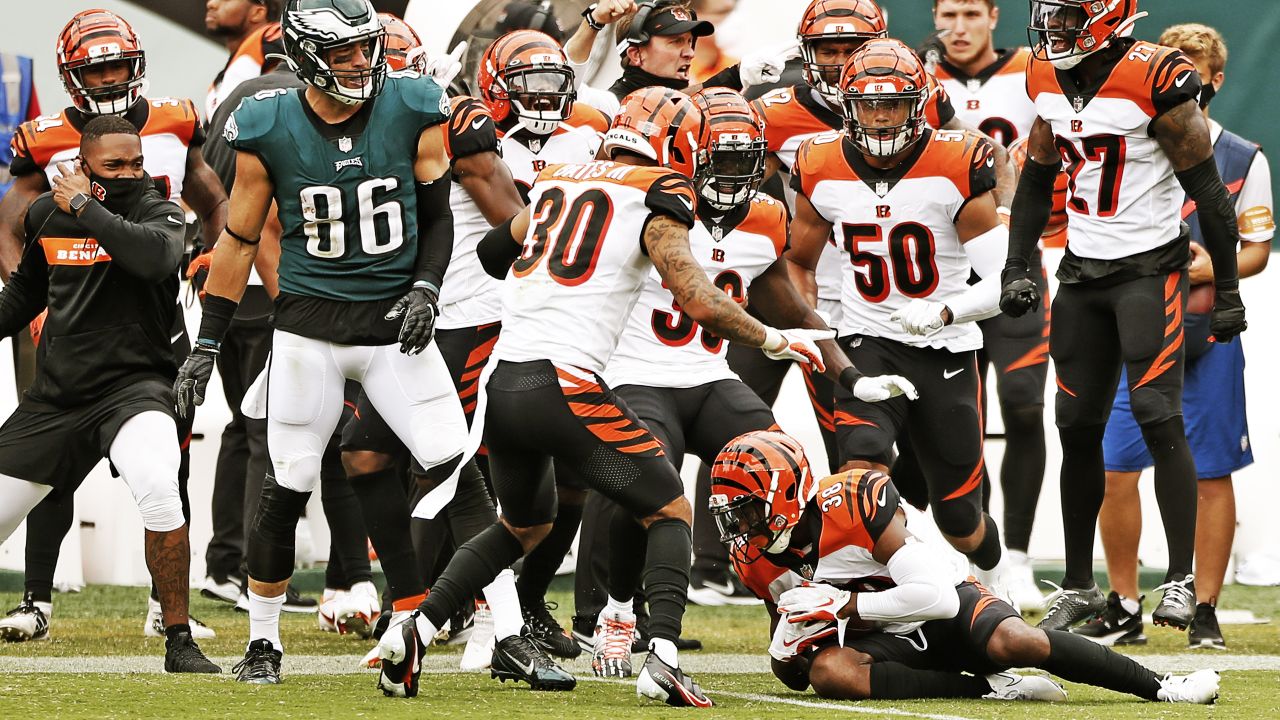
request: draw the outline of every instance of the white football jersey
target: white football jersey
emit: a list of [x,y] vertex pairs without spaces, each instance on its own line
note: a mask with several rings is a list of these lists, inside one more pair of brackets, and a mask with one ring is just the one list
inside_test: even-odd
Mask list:
[[841,336],[858,334],[884,338],[910,345],[936,347],[958,352],[982,348],[982,333],[975,322],[952,324],[927,337],[908,334],[889,317],[917,297],[944,302],[967,291],[971,268],[955,227],[955,218],[968,201],[995,187],[994,156],[989,142],[968,132],[927,130],[912,152],[896,168],[881,171],[870,167],[842,132],[820,135],[803,144],[798,154],[792,181],[796,191],[805,194],[819,214],[832,224],[843,263]]
[[1170,161],[1151,133],[1151,124],[1164,112],[1198,96],[1201,81],[1193,64],[1178,50],[1125,38],[1113,70],[1097,88],[1076,88],[1067,74],[1057,72],[1049,62],[1032,59],[1027,72],[1027,88],[1040,117],[1051,126],[1070,183],[1067,204],[1069,253],[1082,258],[1110,260],[1136,255],[1170,243],[1180,235],[1180,209],[1184,195]]
[[[486,151],[498,151],[508,166],[522,197],[526,197],[538,173],[550,164],[592,162],[600,143],[602,129],[607,129],[603,115],[591,108],[576,103],[572,115],[545,139],[532,140],[526,135],[518,139],[499,130],[482,102],[473,98],[455,97],[448,132],[448,149],[451,159]],[[477,255],[477,246],[492,226],[460,183],[455,180],[451,188],[450,205],[454,220],[455,236],[452,256],[440,297],[440,316],[437,326],[443,329],[470,327],[498,321],[501,317],[501,282],[485,273]]]
[[[628,384],[668,388],[686,388],[738,377],[729,367],[726,358],[728,343],[703,328],[682,312],[655,267],[651,271],[616,349],[608,363],[604,376],[608,384],[614,387]],[[758,193],[740,212],[740,219],[734,224],[730,213],[727,231],[716,225],[709,228],[701,217],[689,233],[692,256],[706,269],[710,281],[739,302],[744,301],[751,282],[777,261],[787,244],[787,213],[780,202]]]
[[693,227],[696,196],[690,179],[666,168],[636,166],[598,160],[588,164],[551,165],[540,173],[530,193],[531,219],[522,254],[514,262],[502,286],[502,331],[492,357],[517,362],[545,359],[600,374],[613,352],[652,266],[643,248],[642,231],[651,214],[663,214]]
[[957,117],[965,124],[974,127],[1006,147],[1019,138],[1028,135],[1036,116],[1036,107],[1026,93],[1026,71],[1032,52],[1026,47],[997,51],[999,59],[975,76],[969,76],[944,60],[939,65],[935,76],[949,94]]

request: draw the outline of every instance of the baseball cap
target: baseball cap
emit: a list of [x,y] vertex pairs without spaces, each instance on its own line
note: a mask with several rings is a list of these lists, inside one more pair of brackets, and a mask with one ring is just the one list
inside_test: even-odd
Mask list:
[[681,6],[676,5],[657,8],[647,17],[643,30],[651,35],[671,36],[691,32],[694,37],[704,37],[714,34],[714,26],[709,22],[697,19],[696,13]]

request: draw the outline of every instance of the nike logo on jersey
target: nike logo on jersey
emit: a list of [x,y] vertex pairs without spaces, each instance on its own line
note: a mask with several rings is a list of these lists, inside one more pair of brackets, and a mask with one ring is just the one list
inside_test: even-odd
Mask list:
[[167,216],[166,219],[170,222],[181,226],[186,224],[181,220],[175,216]]
[[952,371],[944,371],[943,374],[944,380],[948,380],[954,377],[963,372],[964,368],[963,368]]
[[1184,86],[1190,77],[1192,73],[1191,71],[1188,71],[1175,81],[1175,85],[1180,88]]
[[482,117],[471,123],[471,129],[475,130],[479,130],[484,124],[488,118]]

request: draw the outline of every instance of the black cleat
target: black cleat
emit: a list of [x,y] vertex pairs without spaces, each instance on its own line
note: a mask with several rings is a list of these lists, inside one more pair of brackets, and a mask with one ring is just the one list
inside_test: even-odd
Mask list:
[[1067,589],[1048,583],[1057,590],[1047,599],[1049,606],[1044,617],[1036,626],[1041,629],[1066,631],[1073,626],[1091,619],[1103,612],[1106,607],[1106,600],[1096,584],[1086,590]]
[[1227,646],[1221,632],[1216,615],[1216,609],[1213,605],[1206,603],[1201,603],[1196,606],[1195,615],[1189,629],[1189,648],[1194,649],[1205,649],[1226,650]]
[[1186,630],[1196,615],[1196,604],[1194,582],[1194,575],[1189,574],[1180,579],[1167,582],[1155,589],[1165,591],[1162,599],[1152,614],[1152,623],[1158,626],[1171,626],[1179,630]]
[[314,613],[318,611],[319,602],[314,597],[302,596],[291,584],[286,587],[285,597],[285,601],[281,608],[282,612],[301,613]]
[[710,708],[714,704],[691,677],[685,675],[681,669],[668,665],[658,657],[657,653],[651,651],[648,656],[637,679],[636,691],[639,697],[662,701],[671,706],[678,707]]
[[1144,596],[1138,598],[1139,607],[1136,613],[1130,614],[1124,609],[1119,594],[1113,591],[1107,597],[1106,608],[1101,615],[1082,626],[1074,628],[1070,631],[1106,646],[1144,645],[1148,642],[1143,632],[1142,607]]
[[541,603],[534,606],[522,606],[522,613],[529,638],[548,654],[559,658],[570,659],[578,657],[582,651],[577,642],[565,632],[562,626],[556,621],[551,611],[557,609],[557,603]]
[[251,642],[243,659],[231,669],[237,674],[237,681],[252,684],[280,684],[282,680],[281,666],[282,652],[275,649],[272,643],[265,639],[259,639]]
[[527,682],[534,691],[568,691],[576,688],[576,678],[553,662],[531,636],[530,629],[526,626],[520,634],[507,637],[497,642],[491,660],[491,677],[504,682],[508,679]]
[[165,671],[169,673],[202,673],[217,674],[222,672],[221,668],[209,660],[200,649],[189,632],[179,632],[172,638],[166,640],[166,649],[164,665]]

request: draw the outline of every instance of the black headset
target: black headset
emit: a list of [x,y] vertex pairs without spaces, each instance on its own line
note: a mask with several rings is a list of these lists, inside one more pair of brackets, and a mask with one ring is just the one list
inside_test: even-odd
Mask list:
[[648,0],[638,5],[638,9],[626,33],[618,44],[619,52],[624,52],[627,47],[634,45],[641,45],[651,40],[651,34],[644,29],[650,15],[659,10],[671,4],[671,0]]

